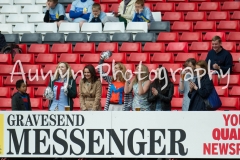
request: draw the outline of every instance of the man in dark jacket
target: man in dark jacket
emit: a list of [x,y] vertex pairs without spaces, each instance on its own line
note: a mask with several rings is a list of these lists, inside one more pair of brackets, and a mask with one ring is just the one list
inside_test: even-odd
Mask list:
[[5,37],[3,34],[2,35],[0,30],[0,52],[2,52],[3,48],[5,48],[7,45]]
[[30,97],[29,96],[26,92],[27,91],[27,87],[26,83],[22,80],[18,80],[16,83],[16,87],[18,91],[13,95],[12,100],[12,110],[15,111],[25,111],[32,110],[31,107]]
[[224,75],[230,68],[230,73],[232,72],[233,60],[232,55],[226,50],[222,47],[221,42],[221,38],[218,36],[214,36],[212,39],[212,50],[209,51],[207,56],[206,59],[207,64],[209,60],[211,61],[210,64],[210,69],[213,70],[217,71],[219,74],[221,69]]

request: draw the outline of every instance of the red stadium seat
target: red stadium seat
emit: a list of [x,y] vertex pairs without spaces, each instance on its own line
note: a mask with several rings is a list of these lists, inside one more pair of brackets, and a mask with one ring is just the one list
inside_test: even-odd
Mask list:
[[[158,67],[159,69],[159,64],[143,64],[145,65],[149,68],[148,69],[150,73],[153,69],[154,72]],[[154,73],[153,72],[153,74],[154,74]]]
[[75,79],[77,86],[80,84],[80,81],[82,78],[83,77],[79,76]]
[[[169,63],[164,63],[161,65],[167,69],[170,74],[171,72],[171,68],[173,72],[177,71],[178,69],[182,68],[183,65],[179,63],[171,63],[173,64]],[[176,72],[179,73],[179,72],[180,71]]]
[[221,89],[224,87],[220,86],[215,86],[215,88],[219,96],[229,97],[228,96],[228,88],[224,89]]
[[240,18],[240,11],[234,11],[231,17],[231,20],[238,20],[239,22]]
[[233,60],[234,63],[238,63],[240,60],[240,54],[238,53],[231,53]]
[[110,51],[114,52],[118,52],[118,43],[113,42],[111,43],[99,43],[97,50],[97,52]]
[[0,54],[0,64],[12,64],[12,58],[11,54]]
[[210,2],[212,0],[189,0],[189,2]]
[[211,50],[211,43],[209,42],[192,42],[191,46],[189,47],[189,51],[192,52],[209,52],[207,51]]
[[74,54],[64,53],[66,54],[61,54],[58,60],[58,62],[62,62],[73,63],[78,63],[76,64],[80,63],[80,55],[78,54]]
[[49,44],[31,44],[29,48],[28,53],[32,53],[36,54],[41,53],[49,53],[50,51],[50,49]]
[[222,42],[222,44],[223,48],[231,52],[236,52],[236,43],[234,42]]
[[76,44],[73,51],[75,53],[95,53],[95,43],[76,43]]
[[240,42],[240,32],[230,32],[228,36],[227,37],[227,41],[238,42]]
[[66,9],[65,10],[66,13],[69,13],[71,8],[71,4],[68,4]]
[[[240,85],[240,76],[239,78],[240,75],[230,75],[229,80],[229,85],[231,86],[236,85]],[[220,79],[220,80],[219,84],[222,85],[226,86],[228,81],[228,76],[225,77]]]
[[208,54],[207,52],[203,52],[205,53],[201,53],[199,57],[199,60],[206,60],[206,58]]
[[182,12],[165,12],[162,18],[162,21],[168,21],[172,22],[177,21],[183,21],[184,20],[184,16]]
[[36,60],[35,58],[35,63],[44,64],[56,64],[57,62],[57,54],[51,54],[45,55],[47,54],[38,54]]
[[130,55],[127,60],[129,64],[130,63],[134,63],[139,64],[140,61],[145,64],[146,63],[150,63],[150,54],[148,53],[130,53]]
[[189,58],[193,58],[197,60],[195,61],[198,61],[198,57],[197,53],[177,53],[176,57],[175,58],[175,62],[178,63],[183,63]]
[[210,12],[210,13],[207,19],[207,20],[212,21],[218,21],[229,20],[230,17],[228,12],[222,11],[214,11]]
[[167,0],[167,2],[188,2],[188,0]]
[[172,98],[171,102],[171,106],[172,108],[171,109],[172,111],[177,110],[181,111],[182,109],[183,98]]
[[235,63],[233,67],[233,72],[236,73],[240,73],[240,63]]
[[201,42],[202,40],[202,33],[200,32],[183,32],[181,36],[180,37],[179,41],[186,42],[192,42],[196,41],[197,42]]
[[[0,65],[0,75],[10,76],[10,74],[14,71],[13,68],[14,70],[14,65],[9,65],[5,64],[7,65]],[[18,70],[18,64],[15,69],[15,72],[19,71]]]
[[37,87],[37,89],[34,93],[34,96],[37,97],[43,97],[43,95],[46,89],[46,87]]
[[[40,75],[40,71],[41,67],[42,66],[38,65],[24,64],[23,67],[23,69],[26,74],[26,76],[29,76],[30,74],[33,75],[37,75],[35,74]],[[20,69],[19,67],[19,71],[22,71]]]
[[82,75],[84,71],[83,71],[85,66],[88,64],[71,64],[71,68],[74,72],[75,76],[82,76],[80,77],[84,76]]
[[[29,93],[30,98],[34,98],[34,92],[35,94],[34,89],[34,87],[29,87],[28,85],[27,90],[28,95]],[[11,94],[12,97],[13,95],[14,94],[18,91],[16,90],[18,89],[14,88]],[[46,90],[46,87],[45,88]],[[43,97],[43,94],[42,95]]]
[[48,111],[49,109],[49,100],[43,100],[42,104],[43,102],[43,110],[44,110]]
[[112,63],[113,61],[114,59],[115,61],[116,62],[126,63],[126,54],[124,53],[112,53],[112,56],[108,59],[105,60],[106,63]]
[[135,65],[133,64],[123,64],[126,68],[126,70],[136,71],[133,69],[135,69]]
[[80,105],[80,103],[79,98],[75,98],[74,100],[73,98],[73,110],[77,111],[75,110],[81,110]]
[[102,86],[102,98],[107,98],[107,91],[108,91],[106,86]]
[[101,98],[101,105],[103,111],[106,103],[106,98]]
[[240,51],[240,46],[238,46],[237,49],[237,51]]
[[11,103],[11,98],[0,98],[1,103],[0,104],[0,110],[12,109],[11,108],[12,104]]
[[173,53],[153,53],[153,56],[151,58],[151,62],[154,63],[173,63],[174,61],[174,57]]
[[222,6],[221,10],[224,11],[239,11],[240,9],[240,2],[231,2],[225,1]]
[[195,21],[193,22],[200,21],[206,21],[207,15],[206,17],[206,12],[187,12],[187,15],[185,17],[185,21]]
[[23,77],[21,76],[13,76],[11,80],[11,76],[7,76],[5,80],[3,82],[3,86],[11,86],[15,87],[17,81],[21,79],[23,79]]
[[56,43],[52,45],[51,52],[54,53],[72,53],[72,44],[63,44],[59,43],[59,44]]
[[154,6],[153,11],[156,12],[162,12],[160,13],[169,12],[174,12],[175,10],[175,5],[176,4],[167,2],[163,3],[162,2],[160,3],[156,3],[156,6]]
[[0,76],[0,87],[3,86],[3,78],[4,77]]
[[151,3],[144,3],[144,6],[147,7],[152,11],[153,11],[153,4]]
[[[156,42],[157,43],[146,42],[143,48],[143,52],[165,52],[165,47],[164,43],[160,43]],[[159,32],[162,33],[164,32]]]
[[239,110],[239,98],[225,97],[220,97],[222,104],[221,108],[219,109],[226,109],[224,110],[233,109]]
[[171,31],[180,32],[189,32],[187,31],[192,32],[193,30],[193,23],[191,22],[173,22],[173,24],[171,28]]
[[235,31],[239,31],[239,22],[237,21],[220,21],[219,25],[217,27],[217,31],[228,32]]
[[109,12],[118,12],[119,4],[111,4],[110,9],[109,7]]
[[98,65],[100,58],[100,54],[92,54],[86,53],[86,55],[85,53],[81,59],[81,63],[97,63]]
[[122,45],[119,50],[121,52],[141,52],[141,43],[138,43],[134,42],[136,43],[125,42],[123,43],[122,44]]
[[220,3],[218,2],[202,2],[200,6],[199,7],[199,11],[220,11]]
[[211,32],[216,31],[216,22],[214,21],[197,21],[196,25],[194,27],[194,31],[201,32]]
[[223,32],[208,32],[204,35],[203,40],[204,41],[212,41],[212,39],[214,36],[218,36],[223,40],[221,41],[226,41],[225,33]]
[[229,96],[234,96],[239,97],[240,95],[240,86],[233,86],[229,93]]
[[[8,87],[0,87],[0,92],[1,90],[0,95],[0,97],[3,98],[10,98],[11,96],[11,89]],[[1,101],[1,103],[2,103],[2,102]]]
[[176,11],[179,12],[194,12],[198,11],[198,8],[197,3],[184,2],[180,2],[176,8]]
[[13,61],[14,63],[18,60],[20,60],[22,64],[26,63],[27,64],[34,64],[34,54],[16,54],[14,57]]
[[109,12],[109,10],[108,6],[109,8],[108,4],[100,4],[101,8],[101,11],[105,12]]
[[144,2],[150,2],[155,3],[162,2],[166,2],[166,0],[147,0]]
[[42,99],[43,98],[30,98],[32,110],[43,110]]
[[42,76],[38,76],[40,77],[34,78],[34,80],[30,81],[31,80],[27,80],[27,84],[30,86],[36,87],[39,86],[46,86],[44,87],[48,86],[50,78],[48,77],[45,79],[44,80]]
[[157,42],[178,42],[179,38],[178,33],[174,32],[160,32],[157,38]]
[[28,52],[27,48],[27,44],[18,44],[18,46],[22,49],[22,53],[27,53]]
[[167,47],[166,50],[168,52],[188,52],[188,43],[186,42],[170,42]]
[[174,90],[173,97],[177,98],[180,97],[180,94],[178,90],[178,86],[174,86]]
[[110,4],[114,3],[118,4],[122,1],[120,0],[100,0],[101,3],[105,3]]
[[50,71],[52,71],[52,76],[55,72],[57,67],[57,64],[46,64],[43,69],[43,73],[46,74]]

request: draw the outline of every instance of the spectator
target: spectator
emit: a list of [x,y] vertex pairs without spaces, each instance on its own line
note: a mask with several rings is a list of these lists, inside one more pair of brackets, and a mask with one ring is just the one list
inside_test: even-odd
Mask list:
[[[182,111],[188,111],[189,107],[190,100],[188,96],[189,88],[189,82],[184,80],[185,79],[183,78],[188,79],[192,76],[190,74],[192,74],[190,70],[184,70],[187,72],[181,72],[180,80],[179,84],[179,88],[178,89],[181,95],[182,93],[183,95],[183,100],[182,107]],[[193,78],[190,80],[193,82],[197,81],[196,80],[196,72],[194,72],[194,71],[196,67],[196,60],[194,58],[190,58],[188,59],[187,59],[184,65],[184,67],[190,67],[194,74]],[[188,72],[189,74],[187,74]]]
[[58,0],[47,0],[46,5],[46,10],[44,18],[44,22],[56,22],[58,26],[59,27],[62,22],[67,21],[68,21],[68,20],[65,14],[65,10],[63,5],[58,3]]
[[[76,87],[76,83],[72,76],[72,74],[70,66],[67,64],[69,63],[61,62],[57,65],[56,76],[53,81],[50,81],[49,86],[53,91],[54,95],[54,96],[53,100],[49,101],[49,110],[52,111],[64,111],[66,106],[70,106],[70,110],[73,110],[73,98],[76,98],[77,94]],[[67,72],[69,72],[69,77],[67,77]],[[62,76],[60,74],[61,72]]]
[[230,68],[230,72],[232,72],[233,60],[232,55],[226,50],[222,47],[222,41],[220,37],[218,36],[214,36],[212,39],[212,50],[209,51],[207,56],[206,59],[207,64],[209,60],[211,61],[210,64],[210,69],[213,70],[217,71],[219,74],[220,68],[222,71],[224,75]]
[[94,2],[91,0],[76,0],[72,2],[72,5],[70,10],[69,17],[74,19],[73,22],[78,23],[79,23],[80,27],[81,27],[84,22],[88,22],[90,15],[92,11],[92,6]]
[[[172,82],[171,82],[167,71],[166,68],[163,68],[163,69],[160,74],[159,74],[160,70],[158,67],[157,72],[158,77],[160,75],[162,77],[160,78],[166,77],[163,79],[156,78],[150,86],[150,88],[148,94],[148,100],[151,104],[151,110],[160,111],[171,111],[171,102],[173,95],[174,90],[174,86]],[[161,87],[166,86],[163,88]]]
[[[200,78],[200,85],[199,85],[197,80],[196,83],[189,81],[189,91],[188,95],[191,100],[190,101],[189,107],[189,111],[206,111],[207,109],[204,100],[205,98],[206,100],[211,93],[214,88],[214,86],[212,80],[210,80],[208,72],[208,66],[206,62],[207,61],[198,61],[196,64],[196,69],[201,68],[205,70],[206,72],[204,76],[204,71],[199,71],[199,72],[202,77],[198,77],[196,78]],[[201,87],[198,86],[202,85],[201,86]]]
[[[150,104],[148,101],[148,91],[151,83],[149,79],[149,72],[148,67],[142,64],[140,65],[142,66],[137,66],[135,73],[136,73],[136,76],[131,83],[127,82],[125,84],[125,89],[124,87],[125,94],[127,94],[131,92],[133,89],[134,96],[132,106],[132,110],[134,111],[139,108],[140,108],[141,111],[149,111],[150,109]],[[137,79],[140,78],[137,76],[140,76],[142,80]],[[141,72],[143,73],[140,73]]]
[[27,84],[22,80],[18,80],[16,83],[16,88],[18,91],[13,95],[12,100],[12,110],[15,111],[29,111],[33,110],[31,108],[31,104],[29,95],[26,93],[27,89]]
[[135,11],[132,21],[135,22],[147,22],[148,24],[149,25],[153,20],[154,22],[153,16],[151,10],[147,7],[144,6],[144,0],[137,0],[135,3]]
[[[127,68],[121,63],[116,63],[114,67],[115,71],[115,72],[120,71],[124,74],[119,73],[117,73],[116,78],[115,80],[113,77],[107,76],[103,76],[103,78],[108,84],[108,89],[106,103],[104,109],[106,111],[129,111],[131,106],[132,100],[132,95],[129,91],[129,94],[124,93],[125,78],[124,80],[123,74],[124,76]],[[103,64],[104,60],[101,58],[99,63],[100,65]],[[99,72],[100,74],[100,70],[98,70]],[[101,74],[105,74],[104,72]]]
[[84,78],[80,80],[79,88],[80,94],[80,102],[81,110],[86,111],[94,111],[101,110],[101,105],[100,100],[101,102],[102,85],[100,81],[96,75],[96,73],[95,69],[93,65],[86,65],[84,69]]
[[106,13],[103,12],[102,13],[100,4],[96,3],[94,3],[92,7],[92,13],[90,15],[89,22],[102,23],[104,26],[105,22],[107,22],[107,17]]

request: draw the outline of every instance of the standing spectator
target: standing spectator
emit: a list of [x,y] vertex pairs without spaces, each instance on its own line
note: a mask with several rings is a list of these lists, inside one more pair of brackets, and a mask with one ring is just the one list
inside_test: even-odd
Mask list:
[[[191,77],[190,73],[191,74],[190,70],[186,70],[186,72],[181,72],[180,81],[178,91],[179,89],[180,94],[183,94],[183,98],[182,111],[188,111],[189,107],[190,100],[188,96],[189,88],[189,83],[188,81],[184,81],[184,78],[187,79]],[[194,72],[194,71],[196,67],[196,60],[194,58],[191,58],[187,59],[184,65],[184,67],[190,67],[194,74],[193,77],[194,78],[190,80],[193,82],[197,81],[196,80],[196,72]],[[188,72],[189,74],[187,74]]]
[[148,24],[148,26],[151,22],[155,21],[154,20],[151,10],[147,7],[144,6],[144,0],[137,0],[135,3],[135,11],[132,21],[135,22],[147,22]]
[[[198,61],[196,64],[196,69],[201,68],[205,70],[206,71],[205,75],[203,75],[204,73],[202,70],[198,72],[203,77],[198,77],[196,78],[200,78],[200,85],[199,85],[197,80],[195,83],[189,80],[189,91],[188,95],[191,100],[190,101],[189,107],[189,111],[207,111],[207,108],[205,104],[204,99],[207,99],[211,93],[214,88],[214,86],[212,80],[210,80],[208,72],[208,66],[206,62],[207,61]],[[202,87],[199,87],[200,86]]]
[[72,2],[72,5],[70,10],[69,17],[74,19],[73,22],[78,23],[79,23],[80,27],[81,27],[84,22],[88,22],[90,15],[92,11],[92,6],[94,2],[91,0],[76,0]]
[[100,100],[101,102],[102,85],[100,81],[96,75],[96,73],[95,69],[93,65],[86,65],[84,69],[84,78],[80,80],[79,88],[80,94],[80,102],[81,110],[86,111],[94,111],[101,110],[101,105]]
[[214,70],[218,72],[219,74],[220,68],[222,71],[224,75],[230,68],[230,72],[232,72],[233,60],[232,55],[226,50],[222,47],[222,41],[220,37],[218,36],[214,36],[212,39],[212,50],[209,51],[207,56],[206,59],[207,64],[210,59],[210,66],[211,70]]
[[[158,67],[157,71],[158,75],[161,75],[161,78],[166,77],[163,79],[159,79],[159,77],[154,80],[150,87],[148,94],[148,101],[153,104],[151,104],[151,110],[160,111],[171,111],[171,101],[173,96],[174,90],[174,84],[171,82],[167,71],[166,68],[162,68],[165,69],[161,71],[161,74],[159,74],[160,70]],[[165,86],[166,87],[162,89],[163,86]]]
[[[53,100],[49,101],[49,110],[52,111],[64,111],[66,106],[69,106],[71,111],[72,109],[73,111],[73,98],[76,98],[77,94],[76,87],[76,83],[72,76],[72,74],[70,66],[65,62],[61,62],[57,65],[57,69],[56,71],[57,73],[55,79],[52,81],[50,81],[49,86],[53,91],[54,96]],[[68,78],[66,72],[69,72],[69,76]],[[61,77],[60,73],[62,73],[62,75]],[[64,76],[65,74],[65,77],[62,77]],[[68,80],[68,84],[67,82]]]
[[102,12],[101,9],[101,5],[97,3],[94,3],[92,7],[92,13],[90,15],[89,22],[102,23],[104,26],[105,22],[107,22],[107,17],[106,13]]
[[58,3],[58,0],[47,0],[46,5],[46,10],[44,18],[44,22],[56,22],[58,26],[59,27],[62,22],[67,21],[68,21],[68,20],[65,14],[65,10],[63,5]]
[[[127,81],[125,84],[125,89],[124,87],[125,94],[127,94],[131,92],[133,89],[134,96],[132,106],[132,110],[134,111],[137,109],[135,108],[140,108],[141,111],[149,111],[150,109],[150,104],[148,101],[148,91],[151,83],[149,79],[149,71],[148,67],[142,64],[140,65],[142,66],[137,66],[136,69],[135,73],[137,74],[130,84]],[[140,78],[137,76],[140,76],[142,80],[137,79]],[[142,72],[144,73],[139,73],[139,71]]]
[[15,111],[29,111],[33,110],[31,108],[30,96],[26,93],[27,89],[27,85],[23,80],[19,80],[16,82],[16,86],[17,92],[13,95],[11,103],[12,103],[12,110]]

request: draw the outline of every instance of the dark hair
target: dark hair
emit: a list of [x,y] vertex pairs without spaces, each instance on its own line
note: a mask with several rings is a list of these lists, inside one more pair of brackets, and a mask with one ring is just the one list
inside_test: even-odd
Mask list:
[[[96,76],[96,71],[93,65],[86,65],[83,70],[83,73],[85,69],[88,69],[91,75],[91,83],[95,83],[98,79],[97,74]],[[83,79],[84,83],[88,80],[84,77]]]
[[56,4],[57,2],[58,4],[58,0],[49,0],[46,2],[50,2],[51,1]]
[[94,3],[92,6],[92,8],[99,8],[97,9],[101,10],[101,5],[98,3]]
[[[152,87],[157,88],[155,89],[160,88],[162,94],[166,93],[168,87],[170,83],[172,83],[169,76],[169,75],[167,70],[164,66],[162,71],[161,69],[161,77],[164,77],[164,70],[167,74],[167,78],[166,76],[168,84],[162,91],[161,89],[165,84],[165,79],[160,80],[159,77],[155,79],[152,83]],[[160,66],[159,69],[161,68]]]
[[190,58],[186,60],[184,64],[184,68],[185,67],[188,65],[186,64],[191,62],[193,66],[196,66],[196,59],[192,58]]
[[20,88],[21,86],[24,82],[24,81],[25,80],[21,79],[17,81],[16,84],[16,89]]
[[199,61],[198,61],[196,65],[200,66],[201,68],[205,69],[206,73],[208,73],[208,65],[206,61],[202,60],[201,60]]

